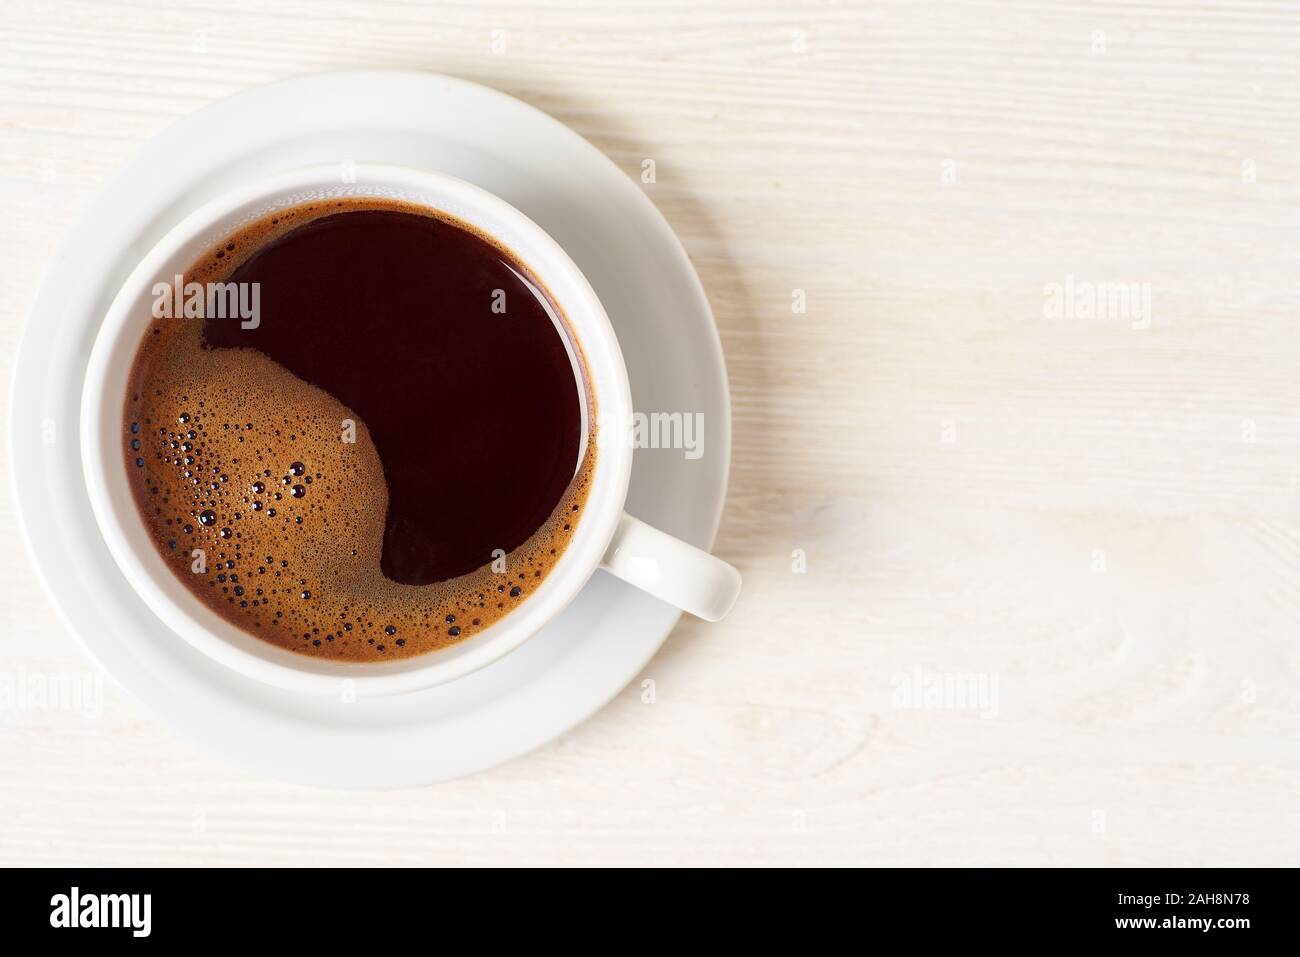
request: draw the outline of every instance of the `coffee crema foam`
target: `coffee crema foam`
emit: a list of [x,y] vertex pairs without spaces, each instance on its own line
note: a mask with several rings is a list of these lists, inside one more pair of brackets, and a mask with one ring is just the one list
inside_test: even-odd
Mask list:
[[[330,394],[302,380],[254,348],[206,348],[200,319],[152,319],[132,365],[124,407],[124,459],[138,510],[163,560],[194,595],[221,617],[277,647],[329,660],[372,662],[421,655],[473,637],[517,608],[540,586],[571,541],[587,499],[597,454],[594,397],[587,388],[587,449],[571,483],[545,522],[523,543],[504,556],[504,572],[494,571],[492,558],[466,575],[426,585],[403,585],[384,576],[380,565],[389,495],[380,458],[363,420]],[[210,248],[185,274],[185,282],[222,282],[264,245],[322,216],[353,210],[393,210],[434,217],[432,210],[394,200],[360,197],[309,203],[275,211]],[[355,442],[340,440],[341,423],[355,422]],[[437,216],[464,229],[475,231],[450,217]]]

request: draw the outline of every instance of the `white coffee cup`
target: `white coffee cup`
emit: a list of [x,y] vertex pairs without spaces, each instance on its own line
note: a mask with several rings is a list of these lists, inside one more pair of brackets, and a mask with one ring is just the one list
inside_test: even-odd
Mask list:
[[[503,200],[467,182],[436,172],[368,163],[348,163],[298,169],[252,183],[205,204],[172,228],[131,273],[109,308],[91,353],[82,400],[81,424],[83,461],[90,502],[108,547],[130,583],[154,612],[183,639],[224,665],[250,677],[293,691],[337,695],[345,680],[356,694],[395,694],[425,688],[461,677],[508,654],[552,620],[579,592],[598,567],[696,616],[717,621],[730,610],[740,591],[740,575],[732,566],[624,513],[634,451],[628,433],[633,414],[627,371],[611,324],[596,295],[573,261],[542,229]],[[570,542],[543,583],[519,607],[478,634],[446,649],[384,663],[332,662],[285,650],[248,634],[207,607],[168,569],[148,534],[133,499],[124,459],[124,403],[131,362],[152,318],[153,286],[185,271],[216,242],[277,209],[322,199],[371,196],[398,199],[448,213],[496,238],[534,272],[562,310],[584,356],[586,377],[599,410],[598,447],[587,503]]]

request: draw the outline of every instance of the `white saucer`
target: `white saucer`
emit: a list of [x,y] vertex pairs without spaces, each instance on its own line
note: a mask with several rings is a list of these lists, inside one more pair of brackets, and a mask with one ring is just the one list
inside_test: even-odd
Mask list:
[[730,420],[726,374],[712,315],[693,267],[671,229],[635,183],[590,144],[557,121],[509,96],[466,82],[431,74],[351,72],[309,76],[251,90],[204,108],[151,141],[99,192],[56,255],[32,309],[15,366],[11,430],[14,486],[27,541],[54,603],[87,650],[122,686],[200,746],[235,764],[272,777],[331,787],[372,788],[420,785],[467,774],[519,756],[566,731],[602,707],[642,670],[672,630],[680,612],[599,571],[575,602],[541,634],[501,661],[453,683],[418,693],[346,703],[289,694],[238,676],[206,658],[170,632],[128,587],[98,534],[84,489],[77,431],[79,394],[93,335],[129,267],[181,216],[244,178],[316,162],[371,160],[439,169],[471,181],[506,199],[544,227],[584,270],[612,319],[626,357],[636,410],[703,412],[707,426],[705,456],[690,462],[679,449],[637,451],[628,506],[633,514],[700,547],[710,548],[721,516],[729,464]]

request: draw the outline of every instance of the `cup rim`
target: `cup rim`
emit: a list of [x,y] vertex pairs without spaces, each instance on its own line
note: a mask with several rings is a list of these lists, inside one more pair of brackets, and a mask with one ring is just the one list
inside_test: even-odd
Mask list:
[[[307,190],[336,189],[339,196],[394,196],[466,221],[506,246],[548,288],[581,349],[599,422],[616,423],[631,419],[630,384],[611,322],[589,282],[561,246],[531,219],[504,200],[475,185],[444,173],[389,164],[348,162],[348,179],[340,177],[340,164],[314,164],[255,179],[207,201],[170,228],[128,275],[105,313],[91,350],[82,392],[80,421],[83,474],[96,522],[111,553],[133,589],[170,630],[209,657],[242,674],[289,691],[335,695],[347,687],[358,696],[406,693],[454,680],[504,657],[532,637],[567,606],[595,572],[616,530],[627,495],[632,463],[631,447],[606,427],[597,427],[598,451],[587,499],[576,532],[537,591],[507,615],[465,642],[391,662],[332,662],[277,647],[227,621],[199,600],[164,562],[135,508],[120,447],[125,390],[123,366],[129,370],[150,317],[137,314],[139,299],[187,247],[208,245],[239,228],[233,216],[262,204],[268,212],[273,200]],[[530,253],[514,250],[523,241]]]

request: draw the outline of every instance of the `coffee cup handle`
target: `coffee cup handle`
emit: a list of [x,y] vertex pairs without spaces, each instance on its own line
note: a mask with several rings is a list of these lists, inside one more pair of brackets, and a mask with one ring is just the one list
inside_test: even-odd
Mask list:
[[671,536],[623,512],[613,538],[603,557],[601,566],[612,574],[662,600],[708,621],[719,621],[730,611],[740,593],[741,577],[737,569],[709,553]]

